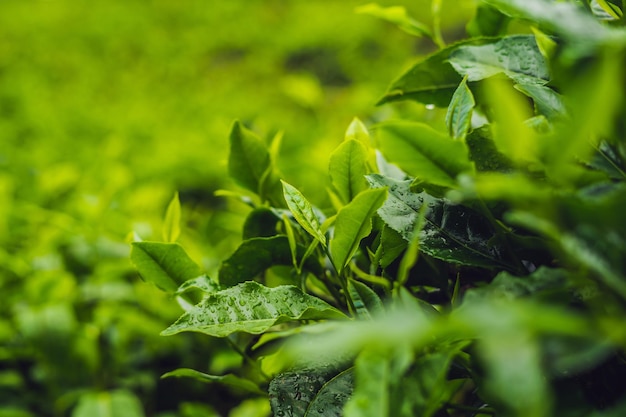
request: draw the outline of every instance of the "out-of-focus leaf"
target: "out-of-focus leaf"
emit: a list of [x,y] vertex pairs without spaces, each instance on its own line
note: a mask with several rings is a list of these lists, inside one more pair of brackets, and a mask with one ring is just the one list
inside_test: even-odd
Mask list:
[[345,410],[345,417],[389,417],[391,402],[389,389],[390,377],[389,362],[387,358],[380,354],[368,351],[359,354],[355,364],[355,382],[356,388],[352,396],[346,405]]
[[219,376],[207,374],[196,370],[185,368],[181,368],[164,374],[161,377],[162,379],[172,377],[188,377],[206,383],[216,383],[242,390],[255,394],[265,396],[266,392],[260,389],[258,385],[251,381],[232,374],[222,375]]
[[521,92],[533,99],[537,113],[545,116],[546,118],[551,119],[562,117],[566,115],[565,107],[559,94],[550,88],[549,87],[537,84],[516,84],[514,87]]
[[379,18],[395,24],[402,30],[414,36],[423,36],[432,37],[431,33],[428,27],[420,22],[410,17],[407,13],[405,8],[400,6],[382,7],[375,3],[370,3],[359,7],[356,10],[357,13],[365,14]]
[[326,244],[326,237],[322,231],[320,225],[320,221],[312,205],[304,196],[301,192],[291,185],[284,181],[282,181],[283,187],[283,194],[289,209],[298,223],[312,236],[318,240],[324,247]]
[[353,368],[338,372],[332,367],[321,367],[314,369],[296,370],[283,373],[278,375],[271,381],[269,389],[271,407],[275,416],[312,417],[343,417],[343,408],[348,398],[352,395],[353,385]]
[[454,140],[447,136],[438,132],[427,125],[421,123],[403,122],[381,124],[377,132],[380,149],[387,159],[397,165],[404,171],[413,176],[419,181],[437,186],[453,188],[456,184],[456,178],[459,174],[472,171],[473,167],[468,155],[468,149],[463,142]]
[[217,337],[224,337],[236,332],[244,332],[254,334],[259,334],[264,332],[274,325],[289,321],[300,320],[343,319],[345,315],[325,302],[318,298],[304,293],[295,286],[279,286],[271,289],[255,282],[249,281],[209,295],[198,304],[184,314],[173,324],[162,332],[162,335],[171,335],[185,331],[197,332]]
[[477,171],[497,171],[506,172],[512,170],[513,166],[513,162],[505,155],[498,150],[492,138],[491,130],[488,126],[473,130],[466,138],[466,143],[469,150],[469,155],[471,160],[474,164]]
[[546,0],[483,0],[484,2],[493,6],[509,16],[525,19],[538,23],[540,27],[545,29],[568,40],[578,50],[577,54],[587,53],[589,49],[613,38],[623,38],[607,27],[602,25],[592,16],[571,2],[557,2]]
[[163,237],[165,242],[171,243],[175,242],[178,238],[180,234],[181,211],[181,207],[178,192],[176,192],[174,196],[170,202],[167,208],[163,226]]
[[358,316],[363,319],[368,319],[384,310],[383,304],[379,296],[368,286],[356,280],[348,280],[348,290]]
[[382,205],[387,195],[387,190],[381,189],[363,191],[354,198],[349,204],[345,206],[338,212],[335,224],[335,231],[332,239],[330,243],[330,251],[334,265],[340,273],[350,260],[358,248],[359,242],[371,232],[371,218],[375,214],[377,209]]
[[404,239],[410,242],[421,207],[426,204],[428,208],[425,217],[425,223],[419,235],[420,250],[429,255],[453,263],[493,268],[497,266],[506,267],[507,263],[502,260],[498,247],[492,245],[490,241],[494,235],[492,228],[483,217],[471,209],[458,205],[454,205],[444,200],[433,197],[423,192],[418,194],[410,191],[411,181],[399,181],[374,174],[367,177],[372,187],[389,187],[389,195],[383,206],[379,209],[378,213],[388,226],[400,233]]
[[77,406],[72,413],[72,417],[115,417],[119,416],[136,417],[142,417],[145,415],[140,400],[132,393],[125,390],[119,390],[115,391],[109,391],[94,393],[88,393],[81,396]]
[[252,210],[247,216],[243,226],[243,238],[244,240],[257,237],[270,237],[277,234],[277,225],[281,220],[276,211],[266,207],[260,207]]
[[364,145],[367,150],[371,145],[370,140],[371,142],[370,136],[368,130],[361,120],[354,118],[350,124],[346,131],[345,138],[346,141],[350,140],[354,140],[358,141]]
[[474,16],[467,26],[467,30],[468,34],[474,37],[483,36],[497,36],[505,34],[510,18],[502,13],[498,10],[484,3],[479,3],[476,8],[476,12]]
[[[253,280],[256,276],[272,266],[281,265],[293,265],[293,259],[288,237],[283,235],[264,238],[252,238],[244,241],[232,255],[226,260],[222,264],[219,271],[219,281],[222,286],[230,287],[243,282]],[[317,275],[321,273],[321,267],[315,258],[309,256],[304,263],[304,268]],[[297,246],[297,249],[300,259],[306,250],[303,246]]]
[[179,286],[186,281],[201,275],[200,267],[190,258],[182,247],[175,243],[143,242],[133,242],[130,258],[137,269],[140,275],[145,281],[153,283],[163,290],[172,293],[176,292]]
[[454,139],[464,139],[471,125],[471,121],[472,111],[475,105],[475,101],[471,91],[467,85],[467,79],[465,77],[453,95],[446,116],[446,123],[450,137]]
[[236,121],[233,125],[230,135],[230,150],[228,162],[229,175],[238,183],[245,188],[260,196],[263,200],[269,200],[274,204],[280,204],[280,184],[271,159],[270,153],[267,146],[262,139],[249,130],[242,126],[240,122]]
[[367,188],[367,183],[364,176],[368,173],[367,164],[367,148],[359,141],[350,139],[342,142],[336,150],[331,154],[329,164],[329,174],[331,183],[334,189],[345,205],[353,200],[356,195]]
[[534,36],[528,35],[515,35],[502,38],[495,42],[482,45],[461,45],[450,53],[449,62],[460,75],[468,77],[468,81],[479,81],[493,76],[502,73],[517,82],[523,84],[545,84],[550,79],[546,62],[538,47]]

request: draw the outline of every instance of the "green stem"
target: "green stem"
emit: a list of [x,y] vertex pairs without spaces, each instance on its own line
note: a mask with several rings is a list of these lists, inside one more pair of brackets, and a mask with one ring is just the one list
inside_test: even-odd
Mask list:
[[479,408],[468,406],[458,404],[448,403],[446,404],[447,408],[451,408],[456,410],[472,412],[478,414],[484,414],[494,416],[496,415],[496,411],[490,408]]

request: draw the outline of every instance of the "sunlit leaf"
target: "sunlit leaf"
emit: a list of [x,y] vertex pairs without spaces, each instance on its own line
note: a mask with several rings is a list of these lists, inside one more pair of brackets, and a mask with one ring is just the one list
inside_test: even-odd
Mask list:
[[454,139],[464,139],[471,126],[471,121],[472,111],[475,105],[475,101],[471,91],[467,85],[467,79],[465,77],[453,95],[446,116],[446,123],[450,137]]
[[249,281],[209,295],[191,310],[185,313],[172,325],[162,332],[162,335],[171,335],[185,331],[198,332],[217,337],[224,337],[236,332],[244,332],[254,334],[259,334],[264,332],[274,325],[289,321],[304,320],[343,319],[345,315],[325,302],[318,298],[304,293],[295,286],[279,286],[271,289],[255,282]]
[[469,159],[467,146],[462,142],[454,140],[425,124],[408,122],[383,123],[377,131],[377,136],[380,148],[387,159],[397,165],[403,170],[426,184],[445,187],[454,187],[456,183],[456,178],[459,174],[473,170],[473,166]]
[[368,3],[368,4],[361,6],[356,9],[357,13],[367,14],[390,22],[395,24],[405,32],[415,36],[431,36],[429,28],[423,24],[410,17],[407,13],[405,8],[400,6],[382,7],[375,3]]
[[178,287],[186,281],[201,275],[200,267],[191,259],[180,245],[173,243],[143,242],[132,242],[131,260],[144,280],[153,283],[163,290],[168,292],[175,293]]
[[301,192],[291,185],[284,181],[282,181],[283,187],[283,192],[285,200],[289,209],[296,220],[300,225],[305,230],[312,236],[322,243],[322,245],[326,245],[326,237],[321,229],[320,220],[315,211],[312,205],[304,196]]
[[141,417],[145,416],[141,403],[137,397],[129,391],[123,390],[117,390],[115,391],[108,391],[88,393],[81,396],[77,406],[72,413],[72,417],[114,417],[118,416]]
[[339,211],[335,223],[335,231],[332,239],[330,243],[330,252],[335,266],[340,273],[356,251],[361,240],[369,234],[371,230],[371,218],[375,214],[377,209],[382,205],[387,195],[387,191],[384,189],[362,191],[355,199]]
[[170,243],[175,242],[178,238],[180,234],[181,211],[181,207],[178,192],[177,192],[172,199],[169,204],[167,208],[163,226],[163,237],[165,242]]
[[360,192],[367,188],[367,183],[364,176],[368,173],[367,164],[367,148],[359,141],[350,139],[342,142],[336,150],[331,154],[329,164],[329,175],[332,186],[343,202],[345,204],[349,203]]
[[266,392],[259,388],[259,386],[250,380],[242,378],[232,374],[222,375],[217,376],[204,373],[196,370],[185,368],[181,368],[170,372],[168,372],[161,376],[162,379],[173,377],[185,377],[192,378],[199,381],[207,383],[216,383],[249,392],[253,394],[265,396]]

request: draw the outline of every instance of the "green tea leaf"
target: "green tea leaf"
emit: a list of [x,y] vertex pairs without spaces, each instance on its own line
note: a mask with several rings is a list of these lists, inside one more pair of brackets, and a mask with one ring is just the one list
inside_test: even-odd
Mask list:
[[271,406],[275,416],[312,417],[343,417],[343,407],[352,394],[353,386],[353,373],[352,368],[339,372],[331,367],[321,367],[316,369],[295,370],[279,374],[271,381],[269,390]]
[[367,351],[360,354],[355,363],[355,382],[356,388],[352,396],[345,407],[345,417],[391,417],[390,410],[391,402],[389,390],[390,377],[389,362],[385,356]]
[[173,377],[188,377],[206,383],[216,383],[249,392],[255,394],[265,396],[266,392],[260,389],[259,386],[250,380],[242,378],[232,374],[222,375],[219,376],[207,374],[202,372],[187,368],[180,368],[162,375],[161,379]]
[[114,391],[108,391],[87,393],[81,396],[77,406],[72,413],[72,417],[114,417],[118,416],[141,417],[145,415],[140,401],[132,392],[124,390],[118,390]]
[[332,239],[330,243],[330,251],[334,265],[340,274],[356,251],[361,240],[369,234],[371,230],[371,218],[375,214],[377,209],[382,205],[387,195],[386,189],[366,190],[355,197],[349,204],[345,206],[338,212],[335,224],[335,231]]
[[240,122],[236,121],[233,125],[230,135],[230,151],[228,163],[229,175],[234,179],[242,186],[255,193],[259,193],[261,181],[266,172],[271,166],[270,154],[264,142],[256,135],[251,131],[242,126]]
[[375,3],[370,3],[365,5],[361,6],[356,9],[357,13],[365,14],[379,18],[395,24],[402,30],[414,36],[425,36],[430,37],[432,36],[428,27],[412,18],[408,15],[405,8],[400,6],[382,7]]
[[312,236],[319,241],[324,247],[326,244],[326,237],[322,231],[320,225],[320,221],[314,210],[312,205],[304,196],[301,192],[291,185],[284,181],[281,181],[283,185],[283,192],[285,200],[289,209],[298,223]]
[[382,301],[378,295],[368,286],[356,280],[350,279],[348,282],[348,290],[359,318],[364,319],[371,319],[372,315],[382,312],[384,309]]
[[180,234],[181,211],[181,207],[178,193],[177,191],[168,206],[166,212],[163,228],[163,237],[165,242],[171,243],[175,242],[178,238]]
[[538,47],[534,36],[528,35],[515,35],[502,38],[495,42],[482,45],[461,45],[450,53],[449,62],[460,75],[468,77],[468,81],[479,81],[493,76],[502,73],[517,82],[523,84],[545,84],[550,78],[546,62]]
[[452,99],[448,108],[445,121],[448,128],[449,135],[454,139],[459,139],[463,140],[470,129],[472,112],[475,105],[475,101],[472,93],[467,84],[467,77],[465,77],[453,95]]
[[369,142],[371,141],[370,136],[368,130],[361,120],[354,118],[350,124],[346,131],[345,138],[346,141],[351,140],[355,140],[360,142],[366,149],[370,147],[371,143]]
[[265,207],[260,207],[252,210],[247,216],[243,226],[243,238],[244,240],[257,237],[270,237],[277,234],[277,225],[281,219],[275,210]]
[[383,206],[377,212],[388,226],[400,233],[405,240],[410,242],[415,228],[415,224],[418,220],[421,207],[426,203],[427,207],[424,226],[419,233],[419,245],[421,251],[435,258],[458,264],[480,266],[489,268],[500,267],[506,267],[506,263],[502,260],[499,248],[491,243],[494,233],[490,225],[485,218],[469,208],[452,204],[443,199],[433,197],[424,192],[418,194],[411,192],[410,187],[411,181],[400,181],[374,174],[367,177],[372,187],[389,187],[389,195]]
[[329,164],[329,174],[331,183],[334,189],[345,205],[348,203],[360,192],[367,188],[367,183],[365,179],[367,172],[367,150],[363,144],[356,140],[349,139],[345,141],[331,154]]
[[220,286],[206,275],[204,274],[197,277],[186,281],[180,285],[176,292],[177,295],[186,293],[190,291],[197,290],[201,291],[205,293],[212,293],[216,292],[220,290]]
[[511,19],[493,7],[483,3],[479,3],[476,8],[476,12],[474,16],[467,26],[467,31],[469,35],[473,37],[484,36],[499,36],[505,34]]
[[423,182],[437,186],[454,188],[456,184],[456,177],[461,173],[472,171],[473,166],[469,159],[467,146],[462,142],[456,141],[447,136],[436,131],[426,124],[409,122],[383,123],[377,131],[377,137],[379,141],[381,151],[389,161],[397,165],[403,170]]
[[561,96],[549,87],[537,84],[516,84],[514,87],[521,92],[533,99],[537,113],[544,116],[549,119],[553,119],[563,117],[566,115],[566,110],[563,102]]
[[[264,238],[252,238],[244,241],[230,257],[222,263],[219,272],[219,281],[222,286],[229,287],[248,281],[252,280],[265,270],[273,266],[280,265],[285,265],[289,266],[293,265],[293,259],[288,237],[283,235]],[[304,263],[303,267],[309,271],[316,275],[320,275],[322,268],[315,258],[309,256]],[[306,250],[303,246],[297,245],[298,258],[301,259]]]
[[176,292],[179,286],[187,280],[198,277],[201,273],[199,266],[191,259],[180,245],[173,243],[143,242],[133,242],[130,256],[133,263],[141,276],[145,281],[153,283],[163,290],[172,293]]
[[217,337],[224,337],[236,332],[244,332],[254,334],[260,334],[277,324],[297,320],[343,319],[347,317],[341,312],[320,299],[304,293],[295,286],[279,286],[271,289],[255,282],[249,281],[238,285],[209,295],[198,304],[184,314],[173,324],[160,334],[167,336],[186,331],[197,332]]

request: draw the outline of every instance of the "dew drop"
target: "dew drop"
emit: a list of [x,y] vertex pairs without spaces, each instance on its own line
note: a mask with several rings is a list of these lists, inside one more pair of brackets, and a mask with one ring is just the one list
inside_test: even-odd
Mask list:
[[433,104],[426,104],[425,107],[427,110],[433,110],[435,109],[435,105]]

